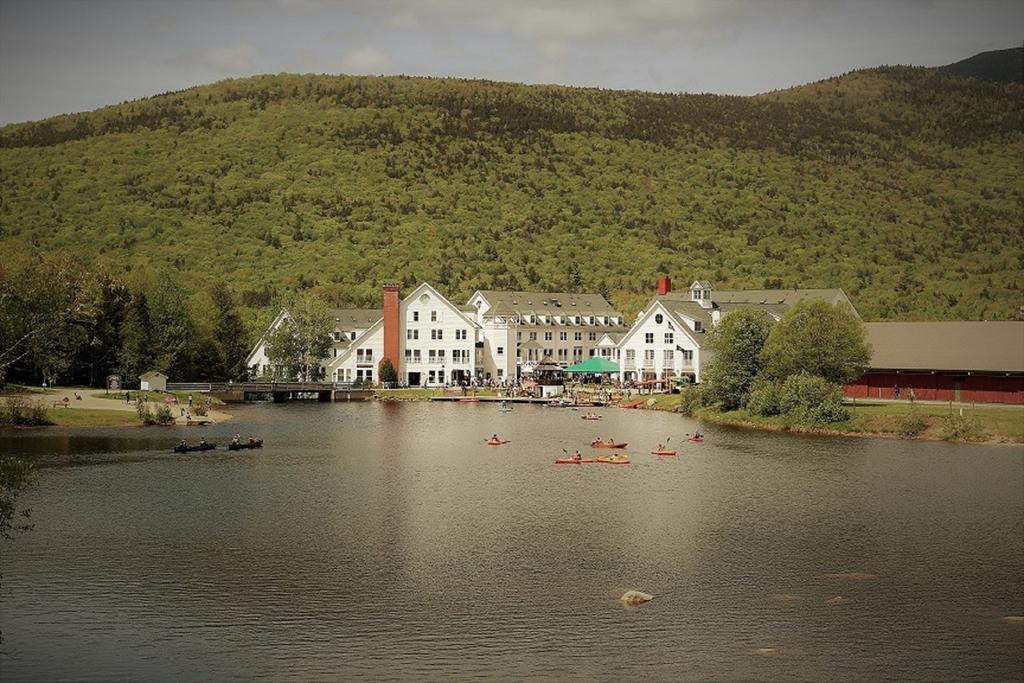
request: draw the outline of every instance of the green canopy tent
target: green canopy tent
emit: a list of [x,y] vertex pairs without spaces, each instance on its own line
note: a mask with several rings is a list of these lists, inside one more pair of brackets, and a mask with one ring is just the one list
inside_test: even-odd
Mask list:
[[611,373],[618,373],[620,370],[618,364],[600,356],[594,356],[584,361],[565,368],[564,373],[596,374]]

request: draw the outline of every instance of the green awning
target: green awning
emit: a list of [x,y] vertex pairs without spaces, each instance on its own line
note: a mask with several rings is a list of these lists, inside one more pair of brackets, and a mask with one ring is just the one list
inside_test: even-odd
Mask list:
[[594,356],[584,361],[573,365],[565,369],[564,372],[571,373],[608,373],[619,372],[619,365],[601,356]]

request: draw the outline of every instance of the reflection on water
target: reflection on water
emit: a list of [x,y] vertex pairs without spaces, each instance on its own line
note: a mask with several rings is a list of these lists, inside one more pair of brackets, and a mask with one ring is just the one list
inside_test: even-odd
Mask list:
[[[1019,679],[1024,673],[1021,652],[1024,625],[1008,617],[1024,614],[1024,453],[1018,450],[860,439],[812,438],[708,428],[704,445],[683,442],[696,423],[673,415],[608,409],[600,424],[580,420],[578,412],[524,406],[504,415],[488,404],[294,404],[246,406],[231,423],[200,432],[223,445],[234,431],[266,438],[264,450],[171,456],[174,441],[201,434],[185,428],[11,432],[0,434],[0,448],[30,454],[47,465],[26,501],[35,509],[36,530],[3,546],[0,669],[9,680],[66,678],[207,679],[220,677],[430,679],[479,677],[619,680],[644,676],[663,680],[813,679]],[[551,460],[600,436],[629,441],[632,466],[554,466]],[[629,608],[618,599],[631,588],[655,595],[651,603]],[[681,456],[667,460],[646,453],[669,437]],[[496,449],[482,442],[495,431],[512,442]]]

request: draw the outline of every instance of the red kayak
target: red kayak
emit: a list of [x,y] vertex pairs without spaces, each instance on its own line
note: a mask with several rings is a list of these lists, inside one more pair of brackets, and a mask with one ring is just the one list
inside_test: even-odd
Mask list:
[[509,440],[496,440],[490,439],[486,441],[487,445],[497,446],[498,445],[503,445],[509,443]]
[[572,458],[558,458],[553,462],[556,464],[580,464],[593,463],[595,460],[588,458],[582,458],[578,459]]
[[596,441],[590,445],[594,448],[602,448],[619,449],[626,448],[627,443],[623,442],[624,443],[604,442]]
[[689,442],[699,443],[703,442],[705,438],[701,437],[693,437],[689,438]]
[[651,453],[657,456],[677,456],[677,450],[652,450]]

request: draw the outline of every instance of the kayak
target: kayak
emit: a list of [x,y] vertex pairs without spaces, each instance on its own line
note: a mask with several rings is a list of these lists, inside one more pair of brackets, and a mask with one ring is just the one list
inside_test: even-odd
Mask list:
[[591,444],[593,448],[602,448],[619,449],[627,447],[627,443],[601,442],[596,441]]
[[509,440],[496,440],[490,439],[486,441],[487,445],[497,446],[498,445],[503,445],[509,443]]
[[209,443],[204,445],[186,446],[176,445],[174,448],[174,452],[179,453],[195,452],[200,451],[212,450],[216,448],[216,443]]
[[582,418],[580,419],[587,420],[601,420],[603,416],[597,415],[585,415],[580,417]]
[[703,442],[705,438],[701,437],[693,437],[689,438],[689,442],[699,443]]
[[652,450],[651,453],[658,456],[676,456],[678,451],[674,450]]
[[509,413],[513,411],[513,409],[511,408],[499,408],[499,412],[504,413]]
[[595,460],[588,458],[574,459],[576,458],[556,458],[554,462],[556,464],[580,464],[593,463]]
[[228,448],[230,450],[253,449],[258,448],[262,448],[263,443],[262,438],[251,443],[247,442],[229,443]]
[[598,457],[596,461],[599,463],[608,464],[619,464],[623,465],[630,464],[630,460],[623,456],[615,455],[605,457]]

